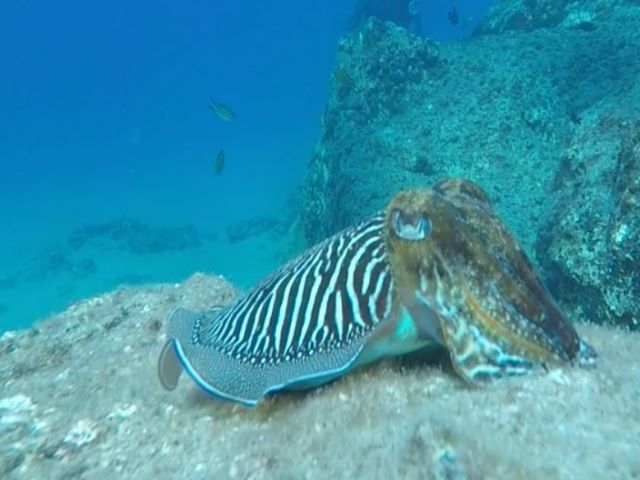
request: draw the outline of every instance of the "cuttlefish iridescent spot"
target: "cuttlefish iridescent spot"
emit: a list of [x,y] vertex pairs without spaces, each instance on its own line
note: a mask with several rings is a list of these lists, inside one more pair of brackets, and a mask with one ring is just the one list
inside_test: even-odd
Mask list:
[[592,361],[596,353],[580,340],[574,328],[564,317],[503,222],[496,215],[482,190],[470,181],[454,179],[437,184],[431,189],[404,190],[393,198],[386,210],[329,238],[290,261],[230,305],[199,312],[176,308],[169,314],[168,339],[160,355],[158,370],[162,386],[173,391],[184,370],[201,389],[216,397],[252,407],[267,395],[282,391],[316,387],[381,358],[400,355],[439,343],[449,351],[455,371],[468,381],[477,384],[534,371],[536,367],[555,362]]
[[462,377],[473,383],[481,383],[506,376],[526,374],[536,367],[555,362],[574,361],[588,365],[595,357],[595,351],[580,339],[575,329],[562,313],[505,224],[498,218],[484,192],[475,184],[467,180],[455,179],[439,183],[429,190],[409,190],[401,192],[392,200],[387,210],[386,244],[396,288],[421,337],[432,338],[449,350],[453,366]]

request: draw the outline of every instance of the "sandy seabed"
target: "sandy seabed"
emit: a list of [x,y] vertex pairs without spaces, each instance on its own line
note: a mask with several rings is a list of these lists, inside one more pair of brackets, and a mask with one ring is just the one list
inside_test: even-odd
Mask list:
[[422,362],[384,362],[350,375],[326,387],[303,393],[278,395],[251,409],[214,400],[203,394],[184,376],[176,392],[164,392],[156,377],[156,360],[164,340],[165,313],[175,305],[197,309],[231,301],[238,294],[232,285],[221,278],[197,274],[181,284],[124,289],[77,303],[26,331],[6,332],[0,340],[0,477],[10,479],[288,479],[542,479],[640,479],[640,335],[598,326],[578,326],[580,333],[600,353],[596,369],[586,370],[568,366],[536,376],[510,380],[488,389],[468,388],[444,366]]

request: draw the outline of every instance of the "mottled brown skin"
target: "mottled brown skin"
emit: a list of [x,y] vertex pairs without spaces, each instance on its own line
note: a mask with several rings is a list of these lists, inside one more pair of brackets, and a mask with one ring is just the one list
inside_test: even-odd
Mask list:
[[[566,319],[532,267],[525,254],[505,225],[497,216],[483,190],[472,182],[460,178],[437,183],[432,189],[405,190],[396,195],[387,208],[386,240],[392,270],[400,300],[415,317],[419,334],[433,337],[449,349],[455,370],[468,380],[474,382],[510,375],[526,373],[532,366],[554,361],[572,361],[581,353],[581,342],[571,323]],[[421,219],[427,219],[430,227],[424,238],[407,240],[397,233],[396,223],[415,227]],[[433,333],[431,322],[439,324],[440,339]]]

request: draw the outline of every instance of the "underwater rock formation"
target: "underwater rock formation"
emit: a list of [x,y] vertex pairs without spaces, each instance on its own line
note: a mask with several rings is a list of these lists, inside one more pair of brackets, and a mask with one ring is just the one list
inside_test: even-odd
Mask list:
[[640,206],[640,118],[634,123],[618,116],[620,112],[600,112],[583,118],[564,157],[565,167],[558,172],[557,181],[558,188],[557,205],[547,227],[541,236],[538,245],[545,268],[554,282],[554,289],[564,305],[573,312],[573,317],[601,323],[611,323],[640,330],[640,217],[638,213]]
[[564,27],[571,28],[576,28],[588,31],[595,29],[600,23],[606,21],[615,9],[619,15],[627,7],[633,8],[633,4],[638,5],[638,0],[582,0],[578,2],[570,0],[502,0],[495,3],[488,14],[479,24],[474,31],[474,35],[495,34],[510,32],[527,32],[542,28]]
[[152,227],[133,219],[124,218],[100,224],[90,225],[77,229],[69,236],[68,243],[72,249],[79,249],[89,242],[98,241],[107,241],[112,242],[120,248],[125,248],[135,254],[141,255],[158,253],[170,250],[183,250],[201,245],[202,239],[194,226],[176,227]]
[[361,26],[369,17],[374,17],[382,21],[388,21],[405,28],[412,33],[416,35],[422,35],[422,27],[419,2],[415,0],[358,0],[355,7],[355,10],[347,24],[351,29],[355,29]]
[[53,247],[39,254],[31,263],[29,268],[22,272],[23,280],[34,282],[42,282],[51,276],[55,276],[65,274],[74,279],[82,279],[95,273],[97,269],[95,262],[90,258],[84,258],[77,260],[72,259],[65,250],[57,247]]
[[[408,187],[428,185],[448,176],[463,176],[478,182],[488,193],[497,210],[538,265],[546,264],[545,275],[559,275],[559,270],[572,271],[568,253],[586,241],[586,237],[560,254],[546,248],[560,243],[549,238],[539,239],[541,232],[563,235],[551,226],[568,206],[555,201],[569,157],[586,157],[588,144],[578,138],[592,135],[587,119],[608,108],[609,114],[634,123],[640,109],[637,74],[640,69],[640,5],[624,1],[625,9],[608,11],[601,16],[596,29],[556,27],[528,32],[478,36],[467,42],[437,45],[419,40],[393,25],[370,20],[361,31],[342,39],[338,47],[337,68],[345,70],[353,80],[352,85],[335,81],[322,120],[320,138],[312,154],[303,191],[301,225],[309,245],[384,206],[394,191]],[[627,318],[613,313],[582,316],[576,308],[570,308],[578,318],[600,321],[611,319],[628,326],[637,323],[637,312]],[[562,303],[564,295],[578,299],[592,288],[592,282],[580,280],[581,275],[574,271],[569,277],[579,280],[572,286],[582,293],[569,295],[565,289],[556,295]],[[622,187],[613,174],[602,178],[610,192]],[[625,299],[637,294],[637,283],[622,284]],[[600,159],[612,173],[616,171],[614,155]],[[574,183],[575,195],[589,196],[584,184]],[[552,269],[548,262],[553,255],[566,265]],[[629,242],[640,243],[637,231],[628,229]],[[550,278],[551,285],[560,288],[558,281]],[[588,230],[588,224],[572,230]],[[597,278],[606,280],[604,272]]]
[[232,244],[263,234],[278,227],[281,223],[278,219],[267,217],[257,217],[251,219],[235,223],[227,227],[226,233],[228,242]]
[[[322,120],[321,137],[313,153],[304,189],[302,222],[309,244],[318,241],[386,204],[392,192],[408,187],[429,185],[445,177],[464,176],[475,180],[486,189],[500,212],[526,246],[531,246],[535,237],[532,232],[548,207],[546,191],[553,181],[553,168],[560,146],[569,133],[569,118],[563,103],[549,101],[550,96],[564,85],[558,78],[565,61],[564,39],[556,35],[531,35],[527,46],[521,39],[489,37],[466,44],[437,45],[419,40],[394,25],[371,21],[359,33],[343,39],[339,45],[337,65],[348,70],[358,86],[357,91],[338,85],[332,92]],[[539,71],[552,71],[551,77],[541,76]],[[549,68],[549,63],[558,64],[555,70]],[[541,52],[553,56],[550,61]]]
[[640,377],[640,335],[598,326],[579,326],[579,331],[601,354],[597,369],[555,368],[538,376],[509,380],[493,389],[471,388],[456,379],[447,365],[436,366],[416,357],[411,363],[387,362],[356,372],[321,389],[276,396],[254,409],[238,408],[203,395],[189,382],[182,382],[173,393],[164,392],[156,376],[156,359],[166,338],[165,312],[177,305],[196,310],[229,303],[237,296],[237,290],[222,278],[196,275],[181,284],[124,289],[79,302],[27,330],[3,334],[0,346],[0,479],[93,479],[97,478],[256,479],[487,479],[540,478],[598,480],[605,478],[631,479],[640,476],[638,396]]

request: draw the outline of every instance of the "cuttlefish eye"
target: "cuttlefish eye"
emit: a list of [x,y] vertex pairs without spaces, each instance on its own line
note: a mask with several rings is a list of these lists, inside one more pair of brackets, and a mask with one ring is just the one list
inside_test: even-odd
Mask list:
[[417,241],[425,239],[431,230],[431,223],[428,218],[420,214],[408,214],[400,209],[394,209],[391,214],[391,227],[396,235],[402,239],[410,241]]

